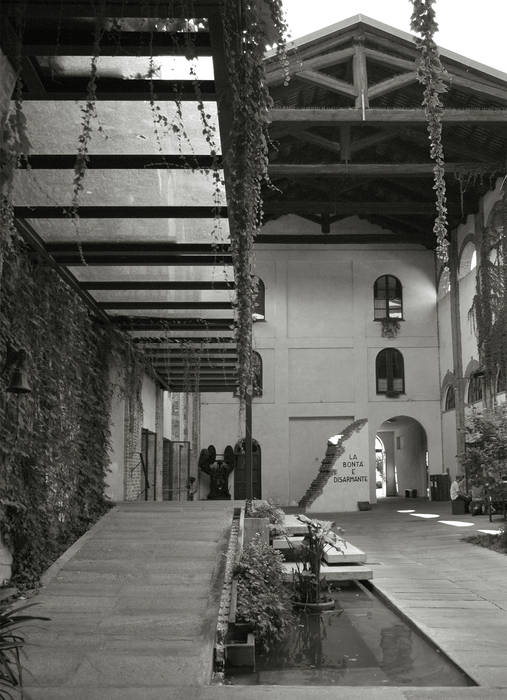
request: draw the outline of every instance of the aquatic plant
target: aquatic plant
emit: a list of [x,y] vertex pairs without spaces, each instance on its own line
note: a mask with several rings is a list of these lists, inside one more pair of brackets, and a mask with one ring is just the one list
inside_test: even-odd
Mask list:
[[296,518],[307,526],[307,532],[300,548],[301,563],[296,563],[293,582],[296,602],[303,604],[312,604],[319,603],[328,597],[323,595],[327,589],[327,583],[321,573],[322,558],[327,545],[332,545],[338,549],[341,549],[340,545],[343,539],[339,534],[332,529],[336,527],[335,522],[314,520],[300,513]]

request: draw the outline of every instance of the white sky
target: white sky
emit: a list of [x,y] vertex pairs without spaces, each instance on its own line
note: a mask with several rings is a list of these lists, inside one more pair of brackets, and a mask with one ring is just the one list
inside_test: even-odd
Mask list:
[[[435,7],[439,30],[436,40],[439,46],[507,73],[507,0],[436,0]],[[413,3],[409,0],[310,0],[283,0],[292,38],[297,38],[358,14],[363,14],[399,29],[410,32],[410,19]]]

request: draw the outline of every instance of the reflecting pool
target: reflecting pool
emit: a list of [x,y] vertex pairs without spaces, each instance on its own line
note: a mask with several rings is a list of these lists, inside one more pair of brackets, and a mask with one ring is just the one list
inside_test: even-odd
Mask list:
[[246,674],[239,669],[229,669],[227,683],[238,684],[380,686],[469,686],[474,684],[468,677],[389,606],[363,585],[354,583],[340,584],[329,591],[336,600],[336,610],[317,614],[299,613],[299,623],[293,628],[284,642],[267,656],[256,656],[256,671]]

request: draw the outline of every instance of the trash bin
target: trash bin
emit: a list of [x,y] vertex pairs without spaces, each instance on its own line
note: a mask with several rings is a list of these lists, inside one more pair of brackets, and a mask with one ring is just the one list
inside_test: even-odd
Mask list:
[[410,489],[406,489],[405,492],[405,498],[410,498]]
[[411,497],[413,498],[417,498],[417,489],[412,489],[411,492]]

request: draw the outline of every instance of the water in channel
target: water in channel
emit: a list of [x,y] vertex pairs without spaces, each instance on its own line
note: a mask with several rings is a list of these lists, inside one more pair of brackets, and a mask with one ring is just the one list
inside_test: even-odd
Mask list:
[[330,593],[336,600],[336,610],[317,614],[299,613],[299,623],[291,631],[283,644],[265,656],[257,655],[255,673],[246,673],[238,669],[230,669],[227,682],[233,684],[378,686],[467,686],[475,684],[392,609],[361,584],[337,584]]

